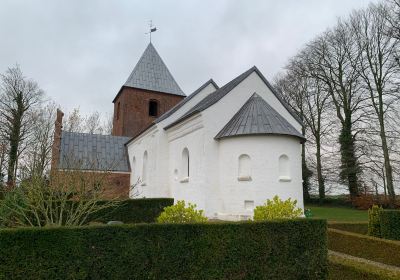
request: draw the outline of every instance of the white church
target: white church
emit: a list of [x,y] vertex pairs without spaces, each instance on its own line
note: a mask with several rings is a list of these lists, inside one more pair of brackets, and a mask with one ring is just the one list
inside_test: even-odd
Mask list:
[[[153,198],[168,197],[197,204],[197,209],[203,209],[207,217],[229,220],[237,220],[246,219],[252,216],[254,208],[277,195],[283,199],[296,199],[298,207],[303,208],[301,145],[305,140],[301,132],[302,124],[300,119],[281,98],[257,67],[252,67],[229,82],[220,87],[211,79],[186,97],[151,42],[114,100],[114,121],[113,136],[106,136],[118,140],[127,152],[127,168],[115,171],[130,175],[130,185],[137,184],[136,189],[130,196],[139,193],[139,197]],[[73,143],[74,136],[63,132],[62,138],[69,138]],[[61,139],[61,155],[66,146]],[[140,128],[132,132],[136,125]]]

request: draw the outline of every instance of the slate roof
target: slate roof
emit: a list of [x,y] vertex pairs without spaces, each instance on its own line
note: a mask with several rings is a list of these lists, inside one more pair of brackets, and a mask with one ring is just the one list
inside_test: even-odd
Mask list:
[[254,93],[242,107],[215,137],[215,139],[219,139],[228,137],[250,135],[287,135],[297,137],[303,141],[305,140],[304,136],[300,133],[283,117],[266,102],[262,97],[255,93]]
[[219,89],[218,85],[212,80],[214,79],[210,79],[199,88],[191,94],[187,96],[187,97],[183,99],[173,107],[158,118],[154,121],[157,123],[167,118],[177,111],[180,108],[194,97],[210,84],[211,84],[217,89]]
[[161,58],[152,44],[150,42],[143,54],[125,83],[124,86],[150,90],[182,96],[186,96],[177,83]]
[[172,127],[190,117],[206,109],[216,103],[232,90],[239,84],[248,77],[251,73],[256,72],[259,76],[264,82],[271,91],[277,98],[281,103],[298,122],[302,125],[302,121],[297,115],[297,114],[293,112],[289,106],[282,98],[279,93],[276,92],[271,85],[261,73],[256,66],[254,66],[248,70],[237,77],[223,86],[213,93],[207,96],[198,103],[191,109],[180,118],[174,122],[164,128],[166,130]]
[[129,172],[130,170],[125,144],[131,137],[114,136],[110,135],[103,135],[80,133],[62,131],[61,139],[60,154],[59,169],[66,169],[93,170],[124,172]]

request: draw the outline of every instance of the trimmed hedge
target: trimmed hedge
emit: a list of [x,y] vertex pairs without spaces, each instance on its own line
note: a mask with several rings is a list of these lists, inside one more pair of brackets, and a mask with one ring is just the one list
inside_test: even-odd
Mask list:
[[351,200],[348,196],[336,196],[326,197],[321,200],[317,196],[313,196],[311,197],[305,201],[305,204],[309,204],[319,206],[323,205],[324,206],[329,206],[336,207],[334,206],[343,207],[348,207],[353,208],[353,206]]
[[400,279],[400,272],[394,271],[378,268],[375,266],[366,264],[340,257],[336,256],[329,256],[329,275],[328,279],[333,280],[349,279],[356,280],[392,280]]
[[119,203],[116,207],[112,207],[101,210],[97,212],[88,220],[91,221],[101,222],[105,223],[112,220],[115,221],[121,221],[125,223],[150,223],[155,222],[156,218],[160,215],[164,208],[165,207],[170,206],[174,204],[174,198],[147,198],[145,199],[134,199],[124,200]]
[[144,224],[113,226],[94,226],[74,228],[33,228],[0,230],[1,253],[0,258],[0,279],[206,279],[327,279],[327,269],[326,222],[322,220],[301,220],[229,223],[183,224]]
[[398,210],[380,210],[379,213],[380,229],[381,237],[387,239],[396,240],[400,240],[400,211]]
[[368,231],[368,222],[328,222],[328,228],[331,228],[346,231],[361,234],[366,235]]
[[400,266],[400,242],[382,239],[354,233],[328,228],[328,248],[331,250],[362,258],[363,258],[390,265]]

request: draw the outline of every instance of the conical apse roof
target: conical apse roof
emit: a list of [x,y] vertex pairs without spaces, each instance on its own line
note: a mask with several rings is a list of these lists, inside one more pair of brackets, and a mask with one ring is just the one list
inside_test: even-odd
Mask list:
[[165,64],[157,52],[151,42],[149,44],[138,62],[130,75],[124,85],[125,86],[156,91],[166,93],[183,96],[186,96],[175,80]]
[[283,117],[265,101],[262,97],[255,93],[249,98],[249,99],[216,136],[215,139],[219,139],[228,137],[248,135],[285,135],[297,137],[302,141],[305,140],[304,136],[299,132]]

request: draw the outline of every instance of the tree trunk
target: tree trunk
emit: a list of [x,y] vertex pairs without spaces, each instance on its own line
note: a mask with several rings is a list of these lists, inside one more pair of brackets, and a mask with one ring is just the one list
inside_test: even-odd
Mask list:
[[356,157],[355,152],[355,145],[353,136],[352,131],[351,118],[346,117],[342,127],[339,139],[341,155],[341,171],[340,176],[343,182],[345,182],[348,186],[351,199],[353,199],[359,195],[359,191],[358,178],[359,168]]
[[322,173],[321,153],[321,145],[319,137],[317,137],[316,142],[316,149],[317,173],[318,186],[319,194],[319,198],[321,202],[325,197],[325,190],[324,179]]
[[382,146],[384,158],[384,165],[386,177],[387,187],[387,189],[389,196],[391,206],[393,207],[395,203],[395,194],[393,182],[392,167],[390,162],[390,158],[388,148],[385,130],[384,124],[382,118],[382,122],[380,125],[380,135],[382,143]]
[[10,136],[10,142],[9,158],[7,174],[7,185],[12,186],[15,184],[16,170],[18,158],[18,151],[20,139],[21,126],[23,111],[22,96],[18,96],[17,105],[18,103],[18,108],[15,113],[12,123],[12,132]]
[[310,186],[309,179],[311,175],[311,172],[308,167],[306,162],[305,155],[305,143],[303,143],[302,146],[302,178],[303,184],[302,182],[303,190],[303,197],[304,201],[308,201],[310,199],[310,195],[309,190]]

